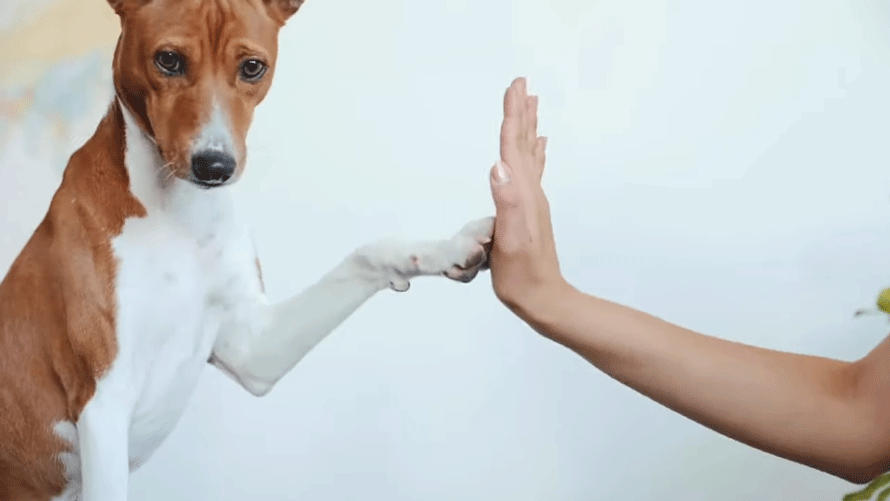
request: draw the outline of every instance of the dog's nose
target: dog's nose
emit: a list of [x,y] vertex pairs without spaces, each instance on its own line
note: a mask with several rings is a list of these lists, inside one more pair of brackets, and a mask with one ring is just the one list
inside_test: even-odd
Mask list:
[[221,184],[228,180],[234,173],[236,163],[233,157],[225,153],[214,151],[206,151],[197,154],[192,157],[192,171],[195,178],[202,182],[210,184]]

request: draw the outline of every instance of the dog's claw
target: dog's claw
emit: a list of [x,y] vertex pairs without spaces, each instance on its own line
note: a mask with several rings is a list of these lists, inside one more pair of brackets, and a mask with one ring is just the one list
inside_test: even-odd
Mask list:
[[390,288],[397,292],[407,292],[410,288],[410,282],[407,280],[395,280],[390,282]]

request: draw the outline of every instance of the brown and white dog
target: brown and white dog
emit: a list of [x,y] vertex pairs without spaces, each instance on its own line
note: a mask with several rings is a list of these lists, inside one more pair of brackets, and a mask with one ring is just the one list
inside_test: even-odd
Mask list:
[[381,242],[357,249],[316,283],[280,305],[266,302],[258,261],[246,222],[237,214],[228,187],[242,176],[246,159],[245,138],[255,107],[267,96],[277,60],[277,33],[303,0],[109,0],[123,27],[113,59],[115,99],[92,137],[72,155],[46,215],[0,284],[0,501],[122,501],[128,497],[128,474],[146,461],[177,423],[208,361],[258,397],[267,393],[299,360],[376,292],[387,289],[407,291],[411,277],[440,274],[465,283],[486,267],[486,247],[492,236],[493,218],[472,221],[451,238],[426,242]]

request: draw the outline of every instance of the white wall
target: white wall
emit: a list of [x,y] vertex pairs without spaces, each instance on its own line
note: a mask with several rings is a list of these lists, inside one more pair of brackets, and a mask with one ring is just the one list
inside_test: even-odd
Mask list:
[[[886,139],[890,109],[890,9],[878,0],[801,0],[729,2],[698,0],[409,1],[310,0],[284,30],[275,85],[257,114],[250,141],[251,165],[241,188],[256,227],[269,293],[281,299],[308,285],[355,246],[384,235],[424,238],[446,236],[470,219],[492,213],[486,173],[496,158],[502,94],[514,76],[526,75],[541,98],[540,129],[550,139],[545,187],[550,197],[563,270],[576,286],[709,334],[779,349],[850,359],[863,355],[887,333],[886,319],[851,317],[890,282],[890,269],[881,267],[890,251],[890,173]],[[254,399],[210,367],[182,424],[133,480],[133,500],[598,500],[838,500],[854,486],[726,440],[621,386],[567,351],[540,338],[496,303],[486,274],[469,286],[435,279],[417,280],[408,294],[383,293],[368,303],[310,355],[265,399]],[[8,207],[2,253],[11,259],[43,211],[50,190],[29,190]],[[20,205],[34,210],[9,216]]]

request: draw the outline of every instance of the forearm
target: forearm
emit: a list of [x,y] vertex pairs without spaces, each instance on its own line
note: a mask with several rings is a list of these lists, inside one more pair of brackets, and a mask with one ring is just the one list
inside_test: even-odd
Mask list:
[[569,286],[519,313],[531,326],[545,336],[575,351],[610,376],[663,405],[724,435],[769,453],[813,467],[848,480],[859,481],[873,459],[874,421],[869,413],[856,408],[861,404],[855,397],[853,364],[819,357],[780,352],[746,345],[700,334],[638,311],[581,293]]

